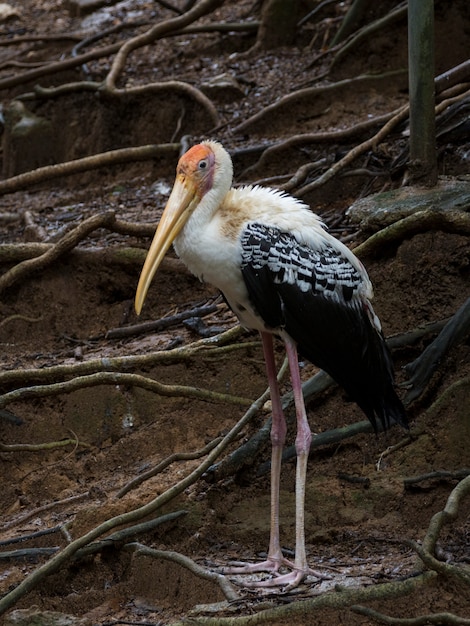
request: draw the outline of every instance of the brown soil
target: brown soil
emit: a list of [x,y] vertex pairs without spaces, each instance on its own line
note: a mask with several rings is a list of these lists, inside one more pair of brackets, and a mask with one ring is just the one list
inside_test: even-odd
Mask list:
[[[190,473],[200,461],[179,461],[119,499],[115,495],[126,483],[173,453],[195,451],[229,430],[244,412],[240,407],[185,398],[166,398],[135,388],[102,385],[56,396],[15,402],[6,407],[18,420],[0,419],[1,443],[41,443],[75,437],[89,447],[0,453],[2,541],[65,524],[73,540],[115,515],[140,507]],[[27,151],[21,144],[7,145],[12,160],[3,167],[10,175],[60,158],[68,159],[129,145],[170,142],[183,110],[181,135],[214,136],[233,149],[279,139],[299,132],[338,129],[406,103],[406,78],[400,77],[344,92],[338,97],[277,115],[243,136],[232,136],[229,129],[278,97],[310,82],[319,69],[308,70],[311,38],[326,36],[324,16],[307,27],[294,47],[244,54],[254,43],[254,34],[202,35],[165,39],[132,55],[125,79],[137,82],[174,78],[198,85],[225,71],[236,76],[245,93],[236,98],[223,90],[210,92],[225,126],[211,132],[205,114],[194,104],[171,94],[108,104],[87,93],[27,104],[34,113],[51,121],[53,142]],[[338,584],[355,587],[397,580],[416,570],[416,556],[405,540],[422,541],[433,515],[442,509],[457,479],[431,479],[405,489],[404,479],[439,470],[454,472],[470,466],[470,426],[469,341],[454,348],[441,364],[424,397],[410,409],[413,437],[394,427],[386,436],[362,435],[316,450],[311,459],[307,491],[306,534],[311,566],[326,566],[332,578],[319,584],[309,581],[301,593],[324,593]],[[105,339],[107,330],[138,321],[131,307],[141,265],[130,260],[113,265],[72,254],[5,291],[0,302],[3,370],[70,365],[94,359],[147,353],[198,340],[198,333],[185,326],[123,340]],[[174,623],[196,606],[224,600],[219,587],[175,564],[111,548],[60,570],[20,600],[14,608],[36,607],[88,618],[89,623]],[[185,510],[186,514],[138,538],[145,546],[178,551],[203,564],[222,565],[233,559],[255,559],[267,549],[269,534],[269,475],[255,472],[270,457],[267,443],[251,468],[217,483],[200,480],[157,513]],[[121,220],[155,222],[172,183],[176,156],[144,164],[112,167],[1,197],[0,209],[5,214],[32,213],[34,229],[15,219],[2,230],[1,243],[35,240],[40,227],[49,237],[97,212],[113,208]],[[469,296],[470,248],[468,238],[458,234],[431,232],[415,235],[377,257],[363,259],[375,288],[375,307],[387,335],[395,335],[452,315]],[[166,384],[201,387],[254,400],[266,389],[263,355],[255,334],[242,337],[250,345],[216,359],[206,352],[172,364],[157,365],[140,372]],[[133,6],[146,20],[164,19],[172,15],[156,3],[137,2],[95,12],[92,17],[72,17],[61,1],[10,2],[19,14],[0,26],[6,32],[48,33],[84,30],[88,23],[105,28]],[[214,288],[200,283],[175,263],[169,263],[157,274],[142,319],[156,319],[218,298]],[[370,607],[402,618],[445,611],[470,616],[469,593],[442,579],[400,599],[371,602]],[[397,69],[406,66],[406,24],[394,24],[340,63],[331,81],[370,71]],[[386,179],[354,176],[327,184],[306,198],[340,236],[352,231],[346,219],[337,219],[358,196],[381,189]],[[470,18],[466,2],[440,2],[437,8],[437,74],[467,58]],[[309,418],[314,433],[341,427],[364,419],[359,409],[334,389],[309,404]],[[462,504],[458,519],[444,529],[439,542],[440,556],[451,563],[469,562],[469,501]],[[294,549],[294,461],[284,464],[281,489],[282,541],[286,549]],[[334,148],[322,146],[288,152],[267,163],[262,177],[293,171],[304,161],[333,156]],[[276,622],[312,625],[376,623],[347,609],[326,609]],[[440,144],[440,173],[456,177],[468,172],[468,138],[455,145]],[[3,560],[0,571],[2,594],[9,591],[48,558]],[[82,243],[81,249],[148,247],[148,241],[99,230]],[[71,43],[24,43],[19,58],[34,61],[70,53]],[[247,14],[257,17],[250,2],[228,2],[206,21],[240,20]],[[415,359],[433,336],[393,354],[400,383],[406,378],[400,367]],[[1,548],[66,546],[66,536],[59,532]],[[205,318],[205,326],[228,330],[236,320],[219,300],[217,314]],[[243,591],[235,615],[257,611],[265,595]],[[80,71],[93,80],[103,79],[111,59],[91,62]],[[384,164],[405,142],[398,134],[378,153]],[[249,438],[268,418],[263,411],[242,432],[242,441]],[[237,176],[254,161],[245,155],[235,160]],[[33,86],[2,92],[5,106],[13,96]],[[302,374],[307,379],[316,369],[306,363]],[[467,382],[442,395],[451,385],[465,378]],[[18,69],[1,68],[1,78]],[[351,483],[348,476],[369,480]],[[109,13],[111,21],[97,21]]]

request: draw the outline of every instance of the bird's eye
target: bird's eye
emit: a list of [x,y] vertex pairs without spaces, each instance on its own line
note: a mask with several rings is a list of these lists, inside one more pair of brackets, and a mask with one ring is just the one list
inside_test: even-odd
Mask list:
[[206,159],[202,159],[198,164],[198,169],[202,171],[204,171],[208,166],[208,162]]

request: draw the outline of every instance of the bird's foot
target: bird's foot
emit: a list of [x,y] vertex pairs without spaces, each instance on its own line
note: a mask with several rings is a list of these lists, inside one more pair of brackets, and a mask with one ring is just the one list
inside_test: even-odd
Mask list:
[[283,565],[294,569],[294,564],[283,557],[280,559],[276,559],[268,557],[267,560],[256,563],[236,562],[231,566],[222,568],[222,574],[248,574],[264,572],[273,574],[277,574]]
[[[323,572],[312,569],[307,566],[303,568],[296,567],[294,563],[283,557],[280,559],[269,558],[259,563],[238,563],[233,566],[222,568],[221,573],[234,575],[261,573],[265,572],[271,574],[273,577],[263,580],[247,580],[240,583],[247,587],[267,588],[278,587],[282,587],[284,592],[295,588],[304,581],[307,576],[314,576],[320,580],[331,578]],[[284,574],[279,573],[280,567],[286,567],[291,570]]]

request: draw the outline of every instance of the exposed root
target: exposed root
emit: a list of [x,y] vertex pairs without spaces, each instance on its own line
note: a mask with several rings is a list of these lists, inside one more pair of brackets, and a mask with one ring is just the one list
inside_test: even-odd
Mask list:
[[378,255],[386,246],[395,245],[399,245],[402,241],[415,235],[415,234],[432,230],[442,230],[446,232],[461,234],[466,235],[470,234],[470,213],[466,213],[462,211],[447,210],[443,211],[431,208],[430,209],[420,210],[386,227],[374,234],[361,244],[354,249],[355,254],[362,257]]
[[264,108],[242,122],[233,129],[234,134],[243,133],[249,128],[282,109],[291,106],[297,102],[304,100],[313,100],[321,95],[328,94],[334,94],[344,89],[352,89],[363,84],[373,83],[382,79],[389,79],[395,72],[379,75],[362,75],[327,85],[304,88],[284,96],[274,103]]
[[75,540],[44,564],[39,567],[30,574],[14,589],[0,598],[0,615],[9,609],[21,598],[34,588],[45,578],[58,570],[65,565],[76,555],[77,551],[83,548],[102,535],[119,526],[135,522],[154,513],[198,480],[260,409],[269,397],[269,390],[266,390],[250,407],[244,415],[196,469],[169,489],[146,504],[127,513],[119,515],[107,520],[84,535]]
[[75,174],[111,165],[139,161],[150,160],[156,157],[167,154],[175,156],[179,153],[180,143],[169,143],[156,145],[152,144],[133,148],[126,148],[114,150],[62,163],[41,167],[31,171],[16,175],[0,182],[0,195],[10,193],[27,188],[33,185],[61,177]]
[[201,566],[185,555],[173,551],[155,550],[139,543],[138,542],[125,544],[124,549],[133,551],[136,555],[145,555],[157,559],[168,560],[184,567],[200,578],[214,582],[218,584],[228,601],[237,600],[239,596],[238,592],[235,588],[225,576]]
[[152,477],[160,473],[174,462],[185,460],[191,460],[198,459],[207,454],[217,445],[218,445],[223,438],[219,437],[209,442],[203,449],[193,452],[183,452],[175,453],[163,460],[154,467],[137,476],[121,488],[116,495],[116,498],[121,498],[130,491]]
[[391,617],[367,607],[355,605],[350,608],[354,612],[371,618],[380,623],[396,626],[425,626],[429,624],[436,624],[440,626],[448,625],[451,626],[470,626],[470,619],[458,616],[448,612],[423,615],[415,618],[405,618]]

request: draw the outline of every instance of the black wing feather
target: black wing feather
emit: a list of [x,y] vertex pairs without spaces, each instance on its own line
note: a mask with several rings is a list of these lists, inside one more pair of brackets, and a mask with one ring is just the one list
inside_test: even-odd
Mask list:
[[363,278],[357,269],[331,245],[315,250],[299,242],[289,233],[257,223],[250,223],[242,234],[242,272],[252,306],[271,330],[284,330],[296,341],[300,354],[331,375],[359,405],[377,430],[377,417],[386,429],[393,421],[407,427],[404,408],[395,391],[392,361],[383,337],[371,322],[371,305],[357,294]]

